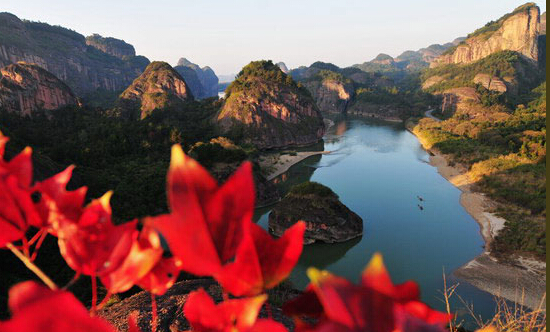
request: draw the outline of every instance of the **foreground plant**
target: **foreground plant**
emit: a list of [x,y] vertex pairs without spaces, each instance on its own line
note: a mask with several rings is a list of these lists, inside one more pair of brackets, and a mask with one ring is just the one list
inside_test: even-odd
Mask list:
[[[2,159],[7,138],[0,134],[0,247],[11,249],[50,289],[33,282],[20,283],[10,290],[9,306],[13,318],[0,323],[0,331],[116,331],[109,323],[96,316],[97,284],[98,278],[108,291],[100,306],[113,294],[126,291],[136,284],[151,293],[152,303],[152,321],[147,323],[155,332],[157,323],[156,296],[164,294],[176,281],[180,271],[216,278],[223,290],[225,300],[217,305],[203,289],[192,292],[182,310],[194,332],[232,332],[287,331],[284,326],[270,318],[258,318],[262,306],[268,306],[266,291],[273,288],[287,278],[296,264],[302,252],[305,223],[300,221],[287,230],[280,239],[275,239],[252,221],[255,195],[251,164],[245,163],[221,186],[195,161],[184,154],[179,145],[173,147],[167,178],[167,186],[170,214],[144,218],[142,230],[137,230],[137,219],[116,226],[112,221],[109,192],[84,207],[85,187],[72,191],[66,191],[73,167],[33,185],[30,147],[8,162]],[[310,269],[308,273],[312,282],[303,295],[285,304],[285,311],[295,317],[297,331],[365,331],[380,332],[441,330],[451,316],[432,310],[420,301],[418,286],[412,281],[398,286],[392,283],[379,255],[375,255],[362,277],[362,283],[358,286],[327,272]],[[92,283],[92,306],[90,312],[67,291],[59,289],[33,262],[41,243],[48,234],[57,236],[61,254],[75,273],[75,280],[82,274],[90,276]],[[129,316],[128,331],[139,332],[135,316]],[[170,256],[165,253],[161,245],[161,236],[169,244]],[[32,238],[26,239],[27,231],[32,228],[38,230]],[[315,325],[301,316],[308,316],[318,320]]]
[[[355,285],[343,278],[333,275],[326,271],[320,271],[311,267],[308,272],[311,282],[302,296],[288,302],[284,307],[285,312],[295,318],[297,327],[296,331],[371,331],[375,332],[392,331],[445,331],[444,327],[450,320],[450,315],[433,310],[419,300],[419,290],[417,284],[410,281],[400,285],[393,284],[385,267],[380,254],[375,254],[361,276],[361,284]],[[317,319],[317,323],[309,324],[303,320],[304,316]]]

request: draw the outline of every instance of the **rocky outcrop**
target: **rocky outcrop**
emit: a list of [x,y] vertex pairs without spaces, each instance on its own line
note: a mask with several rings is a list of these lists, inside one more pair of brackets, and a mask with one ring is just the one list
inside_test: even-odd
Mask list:
[[305,182],[305,183],[295,186],[272,211],[269,216],[268,226],[269,232],[276,236],[282,236],[284,231],[300,220],[306,221],[306,230],[304,234],[304,243],[309,244],[319,241],[327,243],[343,242],[362,235],[363,231],[363,222],[361,218],[339,201],[338,196],[327,187],[315,182]]
[[334,113],[341,114],[346,112],[347,106],[353,97],[354,93],[353,83],[335,79],[326,78],[328,79],[316,80],[304,83],[305,87],[309,90],[321,112],[326,113]]
[[192,93],[196,99],[201,99],[218,96],[218,87],[219,79],[211,68],[207,66],[201,68],[200,66],[191,62],[185,58],[181,58],[178,62],[177,66],[173,68],[180,73],[188,83]]
[[125,41],[109,37],[106,38],[94,33],[93,35],[86,37],[86,44],[91,46],[103,52],[111,55],[121,59],[128,59],[132,57],[136,56],[135,50],[133,46],[125,42]]
[[114,42],[118,47],[106,45],[115,39],[103,38],[104,44],[98,43],[89,46],[84,36],[71,30],[57,26],[52,26],[45,23],[22,21],[14,15],[7,13],[0,13],[0,67],[23,61],[29,63],[34,63],[53,74],[67,84],[79,97],[98,89],[104,89],[110,91],[123,91],[145,68],[149,62],[147,58],[130,54],[128,46],[121,47],[122,41]]
[[489,90],[496,91],[502,93],[506,92],[508,90],[505,82],[499,78],[497,77],[486,74],[478,74],[474,77],[473,82],[477,84],[481,84],[484,87]]
[[52,74],[36,65],[19,62],[0,69],[0,108],[23,115],[31,115],[35,111],[41,110],[52,111],[69,105],[73,105],[77,104],[77,100],[69,87]]
[[190,91],[184,79],[166,62],[152,62],[138,78],[120,95],[118,103],[120,107],[128,111],[129,117],[142,119],[148,116],[153,110],[160,109],[176,109],[181,106],[183,102],[193,100],[193,96]]
[[[190,292],[203,288],[213,299],[217,303],[222,302],[224,296],[221,288],[218,283],[211,279],[196,279],[181,281],[175,284],[163,295],[156,298],[158,311],[157,330],[159,332],[186,331],[190,329],[189,324],[184,315],[183,307],[187,300]],[[152,311],[150,293],[143,291],[98,311],[98,316],[103,317],[116,327],[118,331],[128,331],[128,317],[132,314],[136,314],[137,325],[141,331],[151,331]],[[283,315],[281,308],[272,305],[269,311],[265,307],[259,312],[259,317],[263,318],[270,317],[286,326],[291,332],[294,326],[291,318]],[[292,289],[285,288],[284,291],[270,290],[268,294],[281,300],[286,301],[299,295],[299,291]]]
[[283,73],[287,74],[289,73],[289,69],[288,68],[284,62],[279,62],[276,64],[283,72]]
[[457,110],[468,109],[468,102],[478,103],[480,100],[478,94],[474,88],[466,87],[461,87],[459,88],[454,88],[446,90],[442,93],[443,100],[442,101],[442,113],[447,116],[454,114]]
[[453,49],[436,59],[430,66],[433,67],[443,64],[461,64],[474,62],[494,53],[505,50],[515,51],[521,54],[525,57],[534,61],[538,61],[538,37],[540,33],[540,21],[539,8],[533,3],[528,3],[518,8],[511,13],[504,16],[495,22],[491,22],[469,35],[467,39],[462,42]]
[[255,61],[244,67],[237,79],[227,88],[225,100],[215,120],[221,132],[237,139],[241,142],[252,144],[261,149],[278,148],[295,145],[308,145],[316,142],[323,136],[325,129],[322,117],[309,92],[304,88],[299,86],[291,77],[286,75],[275,65],[270,61]]

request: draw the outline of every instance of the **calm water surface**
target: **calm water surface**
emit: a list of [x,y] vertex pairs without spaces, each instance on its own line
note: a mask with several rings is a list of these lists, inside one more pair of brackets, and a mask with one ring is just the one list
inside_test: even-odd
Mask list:
[[[443,288],[443,270],[447,275],[448,283],[460,282],[451,275],[453,271],[482,252],[484,243],[480,234],[478,225],[459,203],[460,191],[438,174],[437,169],[428,164],[429,156],[422,148],[415,136],[404,129],[402,124],[394,124],[361,119],[348,119],[336,123],[325,136],[324,149],[334,152],[328,155],[314,156],[294,166],[286,173],[275,179],[283,193],[291,186],[307,180],[319,182],[331,188],[345,205],[362,217],[364,222],[364,233],[361,238],[338,244],[316,244],[305,246],[302,256],[290,279],[296,287],[303,288],[308,282],[305,270],[310,266],[328,270],[357,282],[361,272],[374,252],[381,252],[394,282],[399,283],[412,278],[420,284],[423,301],[440,310],[444,309],[441,292]],[[476,313],[489,317],[494,310],[494,303],[490,295],[462,282],[457,291],[468,302],[473,302]],[[256,218],[261,226],[266,227],[271,207],[257,210]],[[455,310],[460,312],[464,306],[456,299]]]

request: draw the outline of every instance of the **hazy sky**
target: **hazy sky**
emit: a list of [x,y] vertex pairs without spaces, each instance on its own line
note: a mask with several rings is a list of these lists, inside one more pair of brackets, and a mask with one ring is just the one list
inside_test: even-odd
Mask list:
[[[95,0],[91,1],[57,0],[0,0],[0,11],[8,11],[23,19],[45,22],[66,27],[85,35],[96,33],[121,39],[135,46],[138,54],[145,55],[151,60],[164,60],[174,65],[181,56],[202,66],[209,65],[219,74],[236,73],[251,60],[268,59],[285,62],[289,68],[310,64],[316,61],[331,62],[339,66],[346,66],[370,60],[380,53],[385,53],[395,56],[406,50],[414,50],[436,43],[444,43],[471,32],[491,20],[497,19],[525,2],[517,0],[399,0],[331,0],[295,0],[263,1],[241,0],[213,1],[161,0]],[[538,2],[542,12],[546,10],[546,3]]]

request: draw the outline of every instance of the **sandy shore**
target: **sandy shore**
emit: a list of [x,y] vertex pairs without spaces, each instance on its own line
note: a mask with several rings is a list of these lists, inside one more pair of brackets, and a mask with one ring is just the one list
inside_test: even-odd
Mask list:
[[296,155],[292,155],[288,153],[283,153],[263,156],[263,160],[259,162],[261,167],[267,169],[271,169],[271,172],[266,176],[267,180],[271,180],[280,175],[286,172],[290,167],[299,162],[311,156],[321,154],[327,154],[331,151],[309,151],[307,152],[296,152]]
[[[517,257],[511,262],[506,264],[498,262],[485,251],[484,253],[455,271],[456,276],[489,293],[500,296],[512,301],[523,304],[533,309],[538,308],[546,291],[546,263],[523,257]],[[440,174],[462,191],[460,202],[465,209],[480,225],[480,232],[486,243],[485,248],[489,248],[494,237],[504,226],[505,220],[499,217],[493,213],[497,204],[481,193],[473,192],[472,187],[473,182],[469,176],[466,168],[460,165],[450,166],[445,155],[428,145],[419,133],[412,130],[422,145],[430,154],[430,164],[437,168]],[[545,308],[545,301],[541,307]]]

